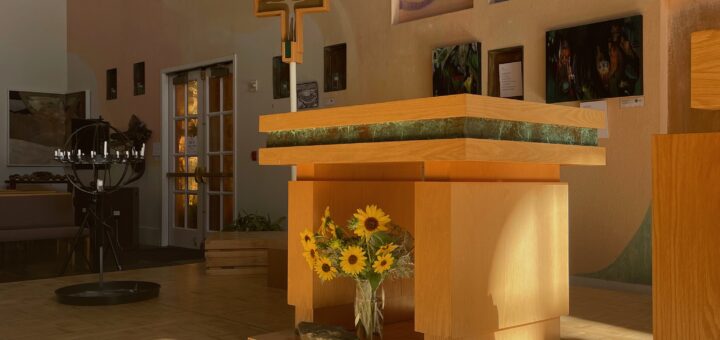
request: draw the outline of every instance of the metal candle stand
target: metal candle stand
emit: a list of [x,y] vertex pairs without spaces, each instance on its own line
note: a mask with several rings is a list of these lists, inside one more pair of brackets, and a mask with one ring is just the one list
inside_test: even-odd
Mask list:
[[[60,273],[64,273],[83,235],[94,225],[95,239],[98,244],[98,266],[99,278],[97,282],[74,285],[57,289],[55,293],[60,303],[74,305],[109,305],[134,302],[150,299],[158,296],[160,287],[158,283],[139,281],[104,281],[104,252],[107,239],[118,270],[122,270],[116,249],[117,239],[110,236],[112,227],[105,222],[103,200],[107,195],[140,178],[144,171],[144,144],[140,151],[135,150],[126,136],[105,122],[100,120],[75,131],[66,142],[64,150],[55,150],[54,160],[63,164],[68,181],[78,190],[91,195],[91,204],[87,209],[87,213],[73,241],[72,252],[68,255]],[[86,153],[79,146],[80,135],[92,136],[91,152]],[[112,179],[112,169],[122,167],[120,176]],[[100,141],[103,137],[112,139],[103,141],[101,155],[94,150],[100,148]],[[108,149],[108,142],[114,145],[114,153]],[[81,177],[82,172],[90,172],[89,176]]]

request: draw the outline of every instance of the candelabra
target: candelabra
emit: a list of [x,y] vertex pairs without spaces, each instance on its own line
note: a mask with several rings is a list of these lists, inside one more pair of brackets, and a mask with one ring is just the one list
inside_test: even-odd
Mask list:
[[105,222],[103,202],[107,195],[140,178],[144,171],[145,144],[140,147],[133,144],[124,134],[100,119],[94,121],[74,131],[65,144],[64,148],[55,150],[53,159],[63,165],[66,177],[75,189],[90,195],[91,203],[86,209],[86,214],[72,244],[72,250],[65,261],[60,274],[64,273],[80,241],[87,231],[94,235],[97,246],[99,278],[97,282],[68,286],[55,290],[60,303],[75,305],[105,305],[134,302],[157,297],[161,286],[153,282],[135,281],[104,281],[104,257],[106,244],[110,249],[118,270],[122,270],[116,249],[117,237],[113,237],[112,227]]

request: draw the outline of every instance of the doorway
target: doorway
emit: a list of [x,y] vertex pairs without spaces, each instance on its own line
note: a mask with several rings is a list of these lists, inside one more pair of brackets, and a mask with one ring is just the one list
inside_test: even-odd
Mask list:
[[231,224],[235,215],[235,132],[234,123],[235,119],[233,63],[220,63],[166,74],[167,88],[164,92],[167,108],[165,112],[167,124],[165,155],[169,155],[164,166],[165,171],[164,222],[163,245],[197,249],[201,247],[208,234],[221,231],[225,225]]

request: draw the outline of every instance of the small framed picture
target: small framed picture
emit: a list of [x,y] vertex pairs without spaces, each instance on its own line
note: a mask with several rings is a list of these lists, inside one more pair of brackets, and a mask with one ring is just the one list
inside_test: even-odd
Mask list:
[[315,108],[319,107],[319,93],[318,82],[308,82],[308,83],[297,84],[297,106],[298,110],[303,109]]
[[523,62],[524,54],[523,46],[514,47],[494,50],[488,52],[488,96],[524,100],[524,66]]
[[145,93],[145,62],[140,62],[133,65],[133,91],[135,96],[144,95]]

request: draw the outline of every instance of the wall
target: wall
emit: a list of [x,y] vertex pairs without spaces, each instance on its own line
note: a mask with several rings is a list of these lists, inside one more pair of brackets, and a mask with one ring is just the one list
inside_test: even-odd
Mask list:
[[668,24],[669,64],[674,66],[669,69],[667,77],[669,90],[669,129],[671,133],[707,132],[720,131],[720,111],[690,109],[690,36],[692,32],[710,29],[720,29],[718,18],[720,14],[720,2],[716,0],[666,0],[668,8]]
[[[350,1],[333,0],[331,13],[312,15],[306,21],[305,63],[299,67],[299,81],[318,80],[322,89],[322,46],[345,42],[348,46],[348,91],[321,94],[321,104],[334,97],[338,106],[421,97],[432,95],[430,56],[434,47],[475,40],[483,42],[483,74],[487,74],[486,50],[521,45],[525,47],[525,100],[543,102],[545,95],[545,31],[637,14],[644,14],[644,43],[645,107],[620,110],[618,98],[608,100],[611,138],[600,143],[608,149],[608,165],[604,167],[563,169],[563,179],[571,183],[571,272],[586,273],[601,270],[615,260],[639,230],[651,201],[650,168],[650,136],[663,130],[661,96],[661,8],[659,0],[609,0],[603,1],[537,0],[514,0],[493,5],[477,0],[473,9],[391,26],[391,0]],[[258,167],[248,159],[249,152],[263,144],[263,138],[256,133],[258,114],[287,111],[289,105],[283,100],[272,100],[271,75],[271,57],[278,54],[279,20],[252,18],[251,1],[217,0],[200,2],[187,0],[159,1],[68,0],[70,89],[103,83],[105,69],[119,67],[120,99],[110,103],[96,96],[96,110],[117,124],[124,124],[131,113],[137,113],[155,132],[153,141],[159,141],[160,114],[159,77],[161,69],[237,53],[238,59],[238,156],[237,168],[244,179],[239,185],[238,208],[284,214],[287,170]],[[143,183],[141,224],[148,228],[159,226],[160,196],[159,183],[163,178],[158,160],[153,160]],[[132,62],[146,61],[148,84],[146,97],[129,97]],[[245,83],[253,79],[260,80],[260,92],[248,93]],[[95,93],[104,92],[104,86],[98,86]],[[483,77],[483,90],[488,82]]]
[[7,167],[8,90],[23,90],[44,92],[65,93],[67,77],[67,29],[66,2],[55,0],[3,0],[0,4],[0,181],[1,186],[10,174],[24,174],[36,171],[49,171],[60,172],[58,168],[22,167]]

